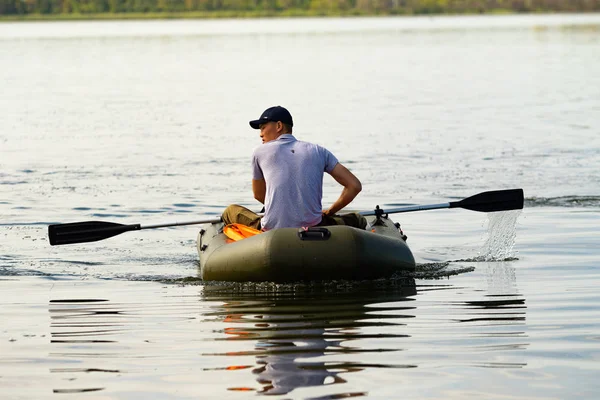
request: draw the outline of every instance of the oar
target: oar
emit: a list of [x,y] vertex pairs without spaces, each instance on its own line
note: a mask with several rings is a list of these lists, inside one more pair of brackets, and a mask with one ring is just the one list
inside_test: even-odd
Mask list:
[[221,221],[221,217],[217,218],[203,220],[149,225],[143,225],[137,224],[127,225],[109,222],[93,221],[49,225],[48,230],[50,245],[59,245],[97,241],[109,238],[125,232],[147,229],[187,225],[216,223]]
[[513,210],[518,209],[522,209],[524,204],[524,194],[522,189],[511,189],[507,190],[502,190],[483,192],[464,199],[460,201],[427,205],[419,205],[396,208],[363,212],[359,213],[365,216],[380,214],[386,214],[407,212],[425,210],[452,208],[462,208],[474,211],[485,212],[492,212]]
[[[109,222],[91,221],[50,225],[48,229],[50,245],[58,245],[98,241],[130,231],[186,225],[216,223],[221,222],[221,217],[212,219],[184,222],[149,225],[144,226],[137,224],[127,225]],[[523,208],[524,197],[522,189],[513,189],[485,192],[475,195],[457,202],[453,202],[429,205],[420,205],[382,210],[359,212],[364,216],[395,213],[447,208],[463,208],[475,211],[488,212],[504,211]]]

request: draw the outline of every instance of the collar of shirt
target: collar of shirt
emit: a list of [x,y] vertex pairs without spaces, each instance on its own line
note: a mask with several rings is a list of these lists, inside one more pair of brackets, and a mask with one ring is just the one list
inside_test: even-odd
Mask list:
[[278,141],[294,141],[298,140],[292,135],[294,134],[282,134],[275,140]]

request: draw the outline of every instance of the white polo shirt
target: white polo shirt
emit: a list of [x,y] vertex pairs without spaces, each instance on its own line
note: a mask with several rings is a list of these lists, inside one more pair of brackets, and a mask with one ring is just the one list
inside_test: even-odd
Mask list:
[[277,139],[263,144],[255,149],[252,157],[253,179],[257,180],[264,179],[266,183],[265,214],[261,221],[262,229],[267,230],[286,227],[308,227],[316,225],[322,220],[322,201],[323,179],[324,172],[330,173],[338,163],[337,158],[328,150],[318,145],[298,140],[291,134],[283,134]]

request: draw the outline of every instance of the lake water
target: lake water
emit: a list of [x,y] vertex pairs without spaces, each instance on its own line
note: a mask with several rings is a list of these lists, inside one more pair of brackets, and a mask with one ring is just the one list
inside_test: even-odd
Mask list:
[[[600,385],[600,15],[567,15],[382,18],[0,23],[0,387],[2,399],[151,399],[246,398],[261,395],[299,399],[380,398],[597,399]],[[486,190],[524,188],[525,210],[488,215],[466,210],[439,210],[397,214],[419,265],[415,276],[372,282],[331,282],[288,285],[203,282],[198,279],[195,226],[129,232],[100,242],[50,247],[47,241],[47,224],[91,220],[148,224],[213,218],[232,202],[259,209],[250,192],[250,153],[261,141],[247,123],[270,105],[284,104],[294,115],[296,137],[325,145],[363,181],[363,191],[351,206],[356,209],[454,201]],[[335,201],[341,189],[327,176],[324,203]]]

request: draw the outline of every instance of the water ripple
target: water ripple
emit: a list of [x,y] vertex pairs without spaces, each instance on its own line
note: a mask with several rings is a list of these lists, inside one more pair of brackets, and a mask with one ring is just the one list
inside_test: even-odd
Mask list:
[[586,196],[566,195],[568,196],[552,197],[533,197],[525,199],[525,207],[568,207],[595,208],[600,207],[600,196],[590,195],[592,196]]

